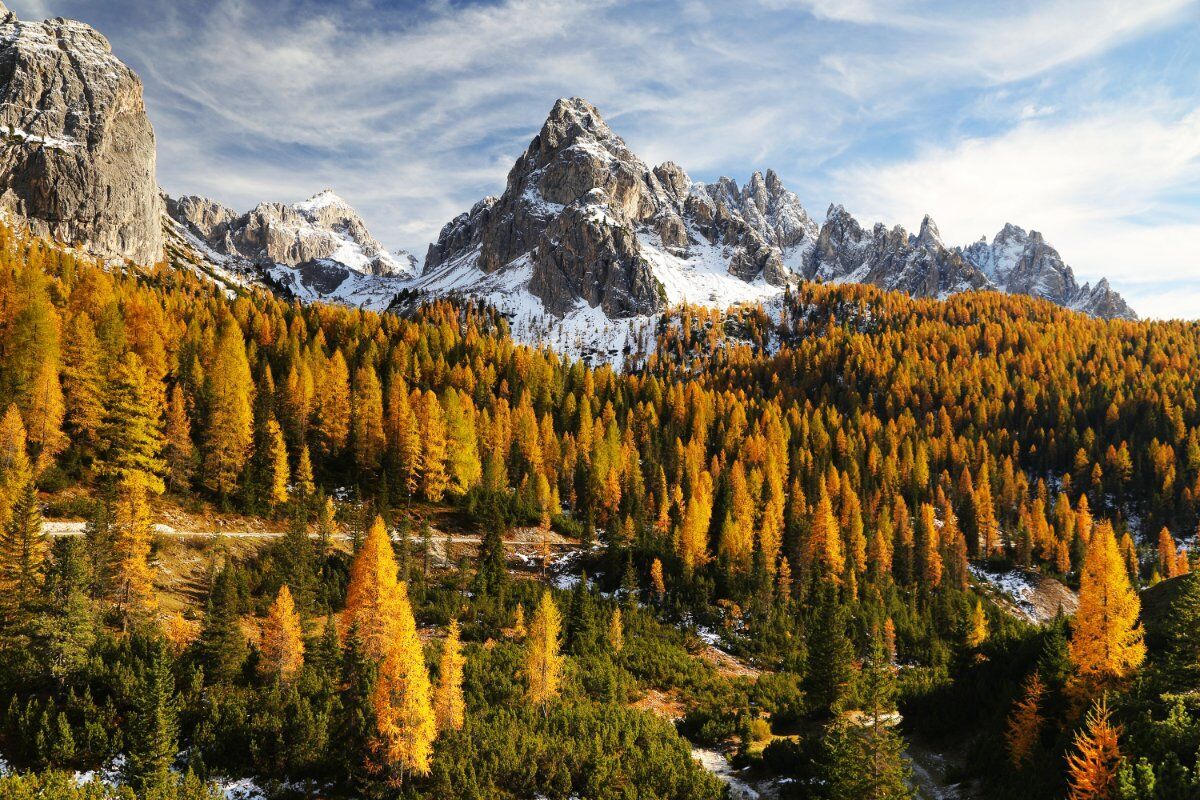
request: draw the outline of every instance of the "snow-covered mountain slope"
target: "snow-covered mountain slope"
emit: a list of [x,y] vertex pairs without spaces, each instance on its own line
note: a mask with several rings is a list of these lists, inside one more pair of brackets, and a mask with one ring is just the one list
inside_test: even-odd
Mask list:
[[511,169],[504,193],[485,199],[445,226],[427,254],[424,271],[411,288],[424,295],[464,294],[491,300],[515,320],[532,313],[556,317],[574,330],[574,321],[586,318],[594,329],[598,311],[614,325],[623,326],[625,320],[652,319],[664,309],[683,302],[718,307],[769,300],[798,279],[869,283],[921,297],[944,297],[963,291],[990,289],[1034,295],[1097,316],[1134,318],[1132,310],[1104,283],[1079,288],[1070,269],[1038,235],[1007,225],[990,245],[980,242],[966,249],[944,245],[933,220],[926,216],[917,234],[879,224],[866,229],[841,206],[833,205],[819,227],[774,172],[755,173],[743,188],[727,177],[710,184],[694,182],[672,162],[651,169],[633,153],[585,100],[559,99],[537,136]]
[[1049,245],[1037,231],[1027,231],[1017,226],[1007,223],[989,244],[983,239],[963,249],[962,257],[982,271],[995,286],[1007,292],[1025,294],[1047,299],[1070,308],[1103,318],[1137,318],[1122,297],[1111,289],[1107,281],[1103,278],[1093,287],[1087,284],[1079,286],[1071,268],[1064,263],[1058,251]]
[[329,189],[296,204],[264,203],[242,215],[206,198],[192,196],[168,200],[168,235],[176,248],[190,248],[190,255],[205,265],[205,270],[237,282],[266,284],[304,300],[337,302],[383,310],[418,271],[417,259],[404,252],[389,253],[370,233],[356,210]]
[[728,177],[709,184],[694,181],[673,162],[651,167],[635,155],[586,100],[560,99],[522,156],[514,163],[501,195],[486,198],[444,226],[419,271],[412,256],[388,254],[349,205],[328,190],[295,205],[262,204],[242,216],[205,198],[187,197],[167,202],[174,229],[168,236],[218,279],[264,284],[305,301],[323,300],[397,311],[421,300],[456,295],[487,301],[507,316],[516,339],[599,361],[619,362],[652,346],[654,328],[665,309],[685,303],[720,308],[771,301],[796,281],[863,282],[921,297],[943,298],[959,292],[990,289],[1037,296],[1103,318],[1135,316],[1106,282],[1079,287],[1071,270],[1039,234],[1007,224],[994,239],[962,248],[945,245],[933,220],[926,216],[916,234],[880,224],[865,228],[841,206],[832,205],[819,226],[773,171],[755,172],[743,187]]

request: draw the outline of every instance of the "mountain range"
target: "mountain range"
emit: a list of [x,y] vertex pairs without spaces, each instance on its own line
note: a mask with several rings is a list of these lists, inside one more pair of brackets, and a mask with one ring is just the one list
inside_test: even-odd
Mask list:
[[677,164],[647,165],[608,127],[595,107],[580,98],[560,99],[513,168],[501,195],[485,198],[445,225],[421,263],[405,252],[389,252],[373,237],[356,211],[329,189],[300,204],[263,203],[242,214],[203,197],[165,198],[155,184],[156,146],[137,75],[116,58],[104,37],[85,24],[68,20],[20,21],[0,3],[0,211],[43,234],[110,259],[148,264],[164,258],[230,286],[258,284],[305,301],[330,301],[384,310],[434,296],[470,296],[489,302],[508,316],[517,339],[547,343],[567,352],[613,358],[642,346],[658,315],[680,303],[725,307],[740,303],[770,302],[797,281],[863,282],[921,297],[943,298],[961,291],[992,290],[1031,295],[1098,317],[1133,319],[1137,316],[1105,280],[1081,287],[1057,251],[1039,234],[1007,223],[993,238],[962,247],[945,245],[929,216],[914,235],[900,227],[864,226],[840,205],[830,206],[819,225],[774,171],[755,172],[743,187],[728,177],[709,184],[692,180]]

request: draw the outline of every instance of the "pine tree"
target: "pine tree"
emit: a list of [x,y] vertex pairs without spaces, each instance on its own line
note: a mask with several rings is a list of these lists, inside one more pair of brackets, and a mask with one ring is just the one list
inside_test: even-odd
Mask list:
[[549,703],[558,696],[563,666],[560,644],[561,616],[548,590],[543,592],[541,600],[530,625],[527,639],[525,659],[525,673],[529,703],[545,710]]
[[253,396],[254,388],[241,330],[234,319],[228,317],[221,327],[214,356],[208,373],[207,390],[209,401],[208,417],[205,435],[204,483],[208,489],[223,499],[232,496],[251,453],[253,441]]
[[106,412],[102,431],[104,471],[116,482],[128,476],[140,476],[144,486],[154,493],[161,493],[165,489],[161,477],[166,468],[161,456],[164,446],[162,427],[162,408],[158,398],[161,392],[154,388],[153,381],[137,354],[127,353],[115,366],[107,388]]
[[1031,759],[1038,744],[1044,722],[1042,707],[1046,690],[1039,674],[1035,670],[1024,683],[1022,698],[1015,703],[1009,718],[1005,737],[1010,760],[1014,768],[1020,769]]
[[512,628],[514,638],[523,639],[527,636],[527,631],[524,608],[523,604],[518,603],[514,615],[514,620]]
[[850,689],[853,676],[853,647],[846,630],[846,621],[842,606],[838,603],[835,589],[830,586],[821,591],[816,617],[809,631],[809,669],[806,678],[806,686],[812,707],[822,713],[835,714],[839,712]]
[[297,502],[302,505],[306,505],[311,499],[315,492],[315,487],[313,469],[308,447],[305,445],[301,447],[295,474],[295,488]]
[[285,584],[280,590],[268,613],[262,633],[260,671],[266,676],[278,678],[286,682],[294,678],[303,665],[305,649],[302,624],[289,589]]
[[20,490],[7,522],[0,531],[0,601],[4,604],[5,616],[11,618],[22,609],[28,608],[38,595],[44,578],[49,547],[42,525],[42,518],[32,477],[29,476]]
[[1165,667],[1172,680],[1183,689],[1200,685],[1200,571],[1193,570],[1181,579],[1181,589],[1171,606],[1171,613],[1166,625],[1166,650]]
[[206,679],[212,683],[231,683],[241,676],[248,654],[248,646],[241,626],[240,601],[233,568],[227,566],[218,573],[209,597],[198,643],[198,649]]
[[1081,575],[1078,611],[1075,615],[1069,653],[1075,668],[1073,690],[1078,698],[1089,700],[1130,677],[1142,665],[1146,652],[1142,630],[1138,623],[1140,604],[1136,591],[1131,586],[1110,524],[1104,523],[1096,527],[1089,544]]
[[461,730],[464,724],[465,704],[463,693],[463,678],[464,660],[461,647],[459,626],[457,620],[451,620],[444,643],[439,668],[439,677],[434,697],[437,726],[438,731]]
[[178,701],[171,669],[171,660],[164,644],[154,645],[140,690],[134,693],[135,711],[129,732],[123,778],[142,796],[153,796],[155,792],[166,789],[173,779],[170,769],[178,749]]
[[1067,760],[1070,800],[1110,800],[1116,797],[1117,775],[1123,760],[1119,747],[1120,726],[1112,724],[1106,702],[1102,699],[1092,707],[1086,718],[1084,730],[1077,733],[1074,742],[1076,752],[1069,754]]

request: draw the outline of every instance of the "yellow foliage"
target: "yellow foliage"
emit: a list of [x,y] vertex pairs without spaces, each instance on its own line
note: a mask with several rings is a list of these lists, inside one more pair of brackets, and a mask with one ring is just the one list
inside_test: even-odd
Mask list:
[[296,610],[292,594],[285,584],[280,590],[270,609],[262,632],[260,669],[263,674],[288,681],[298,673],[304,662],[304,646],[302,622]]
[[1069,800],[1110,800],[1116,796],[1117,774],[1123,760],[1119,747],[1120,726],[1112,724],[1105,700],[1101,699],[1091,710],[1087,716],[1084,730],[1076,734],[1075,741],[1076,752],[1068,755],[1067,761],[1070,789]]
[[526,645],[525,666],[529,703],[544,707],[558,695],[562,673],[563,661],[559,649],[559,638],[561,626],[560,613],[549,592],[545,591],[531,623]]
[[1022,698],[1014,704],[1013,710],[1009,717],[1005,738],[1011,763],[1018,770],[1026,764],[1038,742],[1044,722],[1041,707],[1046,689],[1038,673],[1034,671],[1025,682]]
[[463,693],[463,672],[465,660],[462,653],[458,621],[452,619],[444,642],[439,668],[439,679],[434,695],[434,703],[437,729],[441,731],[462,729],[465,717],[465,703]]
[[1146,654],[1142,630],[1138,622],[1140,603],[1137,593],[1131,585],[1110,524],[1101,522],[1093,532],[1082,569],[1078,610],[1075,616],[1069,650],[1075,670],[1072,686],[1078,698],[1090,700],[1129,677],[1141,666]]

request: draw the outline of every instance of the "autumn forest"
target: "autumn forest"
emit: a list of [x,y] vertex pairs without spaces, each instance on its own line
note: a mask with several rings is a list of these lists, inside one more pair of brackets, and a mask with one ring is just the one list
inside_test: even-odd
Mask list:
[[[0,244],[0,795],[9,798],[212,800],[241,780],[267,798],[793,798],[877,800],[923,797],[1166,800],[1200,797],[1200,323],[1099,321],[1032,298],[980,291],[929,301],[858,285],[798,284],[777,308],[677,309],[659,324],[652,355],[630,354],[621,370],[513,343],[503,314],[471,302],[433,301],[402,315],[286,300],[260,289],[229,292],[174,264],[107,269],[78,253],[2,229]],[[1054,589],[1033,611],[1010,583]],[[929,776],[926,752],[940,753],[941,774]],[[208,535],[183,536],[182,518]]]

